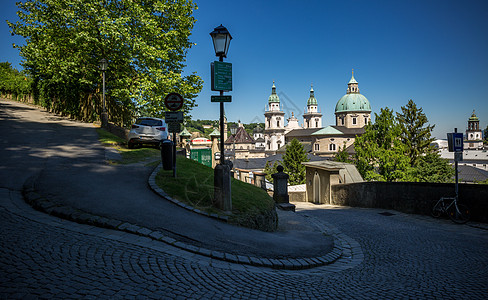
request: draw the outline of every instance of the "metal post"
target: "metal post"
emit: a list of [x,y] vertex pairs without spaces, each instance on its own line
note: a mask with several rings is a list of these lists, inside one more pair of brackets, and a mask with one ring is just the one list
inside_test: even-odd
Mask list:
[[172,150],[173,158],[173,177],[176,178],[176,132],[173,132],[173,152]]
[[103,113],[106,113],[106,109],[105,96],[105,71],[103,71],[103,92],[102,90],[103,96]]
[[[457,152],[454,153],[455,157],[455,194],[456,202],[458,199],[458,161],[456,155]],[[457,128],[454,128],[454,132],[457,133]]]
[[[224,103],[222,102],[220,102],[220,150],[221,154],[220,159],[220,164],[223,165],[225,160],[224,149],[224,133],[225,129],[224,120]],[[222,62],[223,62],[223,56],[219,56],[219,61]],[[223,91],[220,91],[220,96],[223,96]]]

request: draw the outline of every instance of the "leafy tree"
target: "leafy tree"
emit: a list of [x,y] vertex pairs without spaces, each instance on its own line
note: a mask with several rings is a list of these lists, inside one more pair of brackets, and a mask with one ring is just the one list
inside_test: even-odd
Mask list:
[[431,133],[435,125],[427,125],[428,121],[427,116],[423,113],[423,109],[419,107],[410,99],[405,107],[401,107],[402,113],[396,113],[399,126],[401,130],[400,137],[401,141],[406,145],[406,154],[410,160],[410,165],[413,167],[417,165],[422,155],[434,151],[434,150],[430,145],[435,140],[431,137]]
[[348,163],[352,163],[354,162],[351,158],[349,154],[346,150],[346,142],[344,142],[344,144],[342,148],[339,146],[338,152],[336,154],[334,158],[335,161]]
[[401,128],[394,116],[392,110],[386,108],[381,110],[380,115],[375,114],[375,123],[371,123],[365,126],[365,134],[355,139],[355,149],[356,153],[355,158],[356,165],[360,173],[365,180],[394,181],[407,180],[409,172],[410,164],[409,158],[405,156],[406,148],[400,139]]
[[454,168],[450,165],[448,160],[443,158],[436,152],[430,152],[425,155],[419,157],[417,166],[411,169],[410,177],[412,181],[425,182],[433,182],[438,183],[453,182],[452,177],[454,176],[455,172]]
[[309,161],[305,151],[302,144],[296,139],[292,139],[290,143],[286,147],[286,151],[283,157],[283,162],[284,172],[289,175],[289,181],[290,185],[296,185],[305,183],[306,179],[305,166],[300,163]]
[[272,174],[277,173],[277,167],[282,164],[281,163],[280,161],[275,161],[272,163],[271,161],[267,161],[265,165],[264,172],[266,174],[265,177],[268,181],[272,183],[273,181]]
[[110,119],[131,119],[132,114],[155,116],[162,116],[165,109],[161,100],[168,92],[178,92],[185,98],[184,109],[188,113],[195,105],[195,98],[202,88],[202,79],[195,74],[182,76],[186,54],[193,44],[188,40],[195,21],[191,14],[196,7],[191,0],[155,0],[141,1],[119,0],[27,0],[18,3],[20,21],[13,23],[7,21],[12,33],[25,37],[25,45],[15,45],[24,59],[23,66],[34,80],[34,89],[38,91],[38,100],[41,105],[52,110],[89,120],[96,118],[101,113],[101,72],[98,67],[100,59],[104,58],[108,60],[108,67],[106,71],[107,106]]
[[483,131],[484,140],[483,142],[484,144],[488,144],[488,124],[487,126]]

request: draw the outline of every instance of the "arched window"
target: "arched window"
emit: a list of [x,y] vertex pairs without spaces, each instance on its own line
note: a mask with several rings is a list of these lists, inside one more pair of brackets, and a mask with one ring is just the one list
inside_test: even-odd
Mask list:
[[352,119],[352,124],[355,125],[357,124],[357,119],[358,118],[354,117]]
[[278,119],[277,123],[277,127],[280,127],[280,121]]

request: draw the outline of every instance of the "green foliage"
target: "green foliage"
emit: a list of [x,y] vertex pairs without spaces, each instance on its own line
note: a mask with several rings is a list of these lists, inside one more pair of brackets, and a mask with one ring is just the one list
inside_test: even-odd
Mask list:
[[398,181],[407,179],[410,162],[407,155],[405,157],[406,148],[399,138],[401,129],[393,114],[393,110],[386,108],[381,110],[380,115],[375,114],[375,123],[371,123],[365,126],[365,134],[355,139],[355,147],[356,155],[355,159],[358,170],[365,180],[388,181]]
[[411,168],[411,172],[410,177],[411,181],[422,182],[431,182],[440,183],[453,182],[452,177],[454,176],[455,172],[454,168],[450,165],[448,160],[443,158],[436,152],[430,152],[425,155],[419,157],[418,162],[415,168]]
[[296,185],[305,183],[306,179],[305,166],[300,163],[309,161],[303,146],[297,139],[292,139],[290,143],[286,147],[286,151],[283,157],[283,162],[284,172],[289,175],[289,185]]
[[267,161],[265,165],[264,170],[263,172],[266,174],[265,177],[268,181],[272,183],[273,181],[273,179],[271,175],[278,172],[277,169],[278,166],[282,164],[281,163],[280,161],[274,161],[274,163],[271,163],[271,161]]
[[428,123],[428,119],[424,113],[422,108],[418,108],[411,98],[405,107],[401,107],[402,113],[396,113],[398,122],[401,129],[400,138],[406,147],[406,153],[410,159],[410,163],[412,167],[417,166],[418,163],[422,154],[430,153],[435,150],[429,145],[435,140],[431,137],[431,133],[435,126],[436,125],[425,125]]
[[23,100],[23,98],[32,95],[32,86],[33,82],[31,78],[12,67],[10,63],[6,62],[0,62],[0,93],[6,97],[9,97],[16,100]]
[[[380,116],[376,115],[375,123],[366,125],[364,134],[355,140],[355,163],[358,170],[365,180],[390,181],[441,182],[450,182],[454,172],[447,160],[441,158],[430,145],[432,140],[431,133],[434,126],[426,125],[428,121],[421,108],[417,107],[411,99],[406,106],[402,108],[402,114],[397,113],[397,118],[393,116],[393,111],[387,108],[381,110]],[[343,160],[343,153],[338,157]]]
[[338,151],[334,157],[334,160],[340,162],[350,163],[354,163],[354,161],[346,150],[346,142],[344,142],[344,144],[342,148],[341,149],[340,145]]
[[484,140],[483,141],[484,144],[488,144],[488,124],[487,126],[483,131]]
[[188,113],[195,105],[195,98],[202,88],[202,79],[194,74],[182,76],[186,54],[192,45],[189,38],[195,19],[191,16],[196,6],[191,0],[144,1],[112,0],[101,1],[97,0],[29,0],[18,3],[20,21],[13,23],[7,21],[12,33],[25,37],[25,45],[14,45],[19,51],[24,60],[23,67],[34,80],[33,88],[38,96],[36,100],[43,106],[52,110],[90,120],[101,113],[101,73],[98,62],[103,58],[109,60],[106,72],[107,108],[111,119],[117,118],[130,123],[132,115],[163,116],[164,110],[162,98],[170,92],[178,92],[185,98],[184,109]]

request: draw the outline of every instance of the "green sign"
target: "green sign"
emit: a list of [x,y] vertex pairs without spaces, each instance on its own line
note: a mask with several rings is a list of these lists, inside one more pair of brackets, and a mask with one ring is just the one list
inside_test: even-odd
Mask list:
[[211,102],[232,102],[232,98],[229,94],[228,96],[211,96]]
[[216,61],[212,63],[212,74],[211,78],[212,88],[213,91],[232,91],[232,63],[220,62]]

